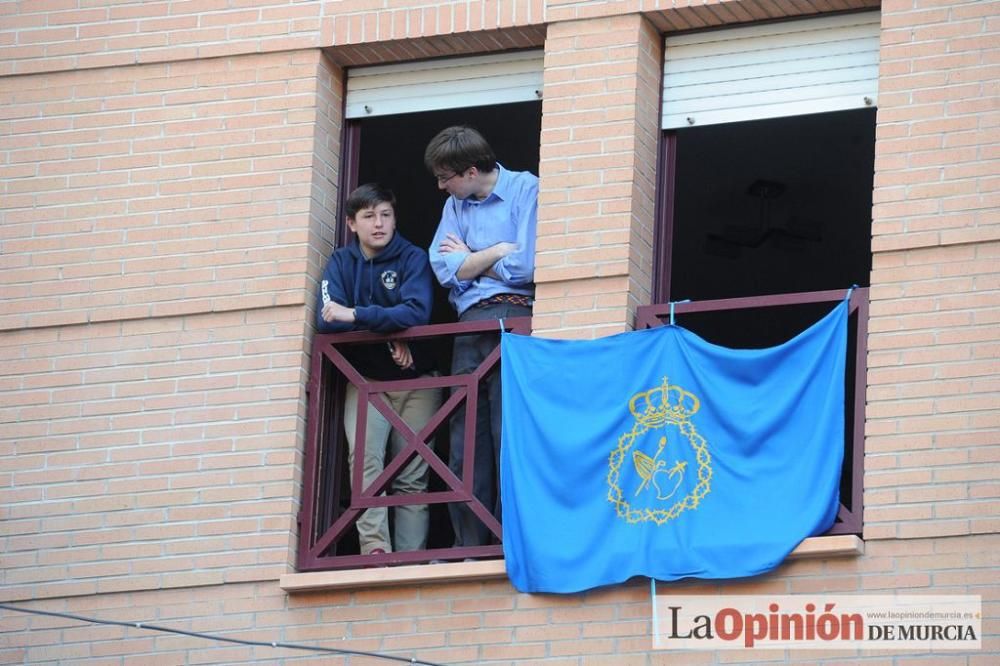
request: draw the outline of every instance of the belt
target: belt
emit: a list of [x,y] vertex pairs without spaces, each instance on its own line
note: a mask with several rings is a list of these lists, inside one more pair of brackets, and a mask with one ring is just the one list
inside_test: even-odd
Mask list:
[[521,294],[505,293],[500,293],[487,298],[476,303],[471,307],[484,307],[496,304],[511,304],[530,308],[533,304],[533,297]]

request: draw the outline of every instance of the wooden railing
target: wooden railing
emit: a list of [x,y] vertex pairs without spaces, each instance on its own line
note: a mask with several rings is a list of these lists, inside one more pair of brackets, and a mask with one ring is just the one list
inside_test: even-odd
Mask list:
[[[835,523],[827,534],[861,534],[863,521],[863,484],[865,409],[867,366],[867,330],[869,295],[869,288],[857,288],[852,291],[849,306],[849,345],[845,376],[845,452],[841,488],[841,506]],[[833,303],[843,300],[846,289],[691,302],[676,302],[673,307],[676,323],[685,326],[683,314],[716,313],[739,310],[754,310],[757,317],[766,317],[771,308]],[[635,329],[641,329],[663,325],[670,315],[670,304],[658,304],[639,308],[636,315]]]
[[[307,431],[299,541],[298,570],[303,571],[353,568],[443,560],[502,557],[501,527],[491,510],[476,499],[472,491],[476,412],[482,381],[492,373],[499,372],[499,345],[471,374],[430,376],[396,381],[370,381],[361,376],[341,351],[351,345],[381,343],[392,340],[440,340],[449,349],[454,336],[499,330],[497,321],[419,326],[389,336],[363,332],[314,336],[308,392]],[[442,546],[426,550],[361,556],[355,548],[344,548],[359,516],[368,508],[465,502],[496,538],[497,544],[469,547]],[[845,455],[840,508],[836,523],[828,534],[861,534],[862,522],[864,426],[866,379],[868,288],[854,289],[849,308],[850,347],[845,379],[846,401]],[[682,326],[686,315],[751,309],[763,316],[774,308],[834,303],[844,298],[845,290],[675,303],[673,312]],[[361,482],[367,409],[377,409],[406,440],[406,448],[386,464],[382,473],[367,487]],[[386,391],[447,388],[441,406],[419,432],[412,431],[381,397]],[[422,457],[443,488],[418,494],[396,495],[383,494],[400,471],[415,457]],[[342,467],[346,462],[342,421],[343,391],[348,381],[358,389],[357,450],[348,493]],[[447,433],[452,418],[465,418],[464,467],[461,480],[449,468],[446,460],[428,444],[439,433]],[[640,307],[636,316],[636,329],[661,326],[671,313],[669,303]],[[505,319],[505,330],[530,334],[531,318]]]
[[[426,504],[465,503],[500,541],[501,527],[491,510],[476,499],[472,492],[476,410],[482,381],[492,373],[499,372],[500,345],[470,374],[430,376],[396,381],[370,381],[360,375],[341,350],[355,344],[383,344],[393,340],[441,340],[450,348],[451,339],[458,335],[499,331],[499,321],[485,321],[415,327],[389,336],[365,332],[316,335],[313,342],[309,383],[302,503],[299,518],[298,570],[303,571],[353,568],[469,558],[501,557],[503,548],[498,544],[469,547],[440,547],[429,550],[362,555],[343,547],[359,516],[368,508]],[[407,441],[405,448],[385,465],[383,472],[367,487],[361,482],[367,412],[376,408]],[[441,405],[421,431],[415,433],[390,407],[383,397],[384,392],[438,388],[446,393]],[[465,412],[465,452],[462,479],[458,478],[428,443],[461,409]],[[445,485],[443,490],[401,495],[382,494],[404,467],[417,456],[425,460],[431,472]],[[343,390],[348,381],[359,390],[356,447],[349,496],[344,486],[342,468],[348,458],[343,453]],[[529,335],[532,319],[528,317],[503,320],[505,330]]]

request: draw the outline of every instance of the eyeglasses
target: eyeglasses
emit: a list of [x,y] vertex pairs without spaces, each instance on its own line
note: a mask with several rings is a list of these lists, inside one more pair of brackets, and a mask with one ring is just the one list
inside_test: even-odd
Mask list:
[[439,185],[443,185],[460,174],[459,172],[453,172],[449,175],[439,174],[435,174],[435,177]]

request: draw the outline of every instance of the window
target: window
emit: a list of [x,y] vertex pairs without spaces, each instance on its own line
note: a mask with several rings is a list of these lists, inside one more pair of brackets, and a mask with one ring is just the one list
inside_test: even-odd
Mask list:
[[[420,247],[428,248],[436,230],[445,198],[422,161],[427,144],[440,130],[452,125],[463,124],[475,127],[489,140],[504,167],[517,171],[525,170],[537,174],[539,159],[539,138],[541,127],[541,101],[532,101],[456,109],[450,109],[359,119],[351,122],[348,131],[358,150],[357,164],[353,166],[354,180],[344,191],[349,192],[353,185],[369,182],[381,182],[394,191],[398,202],[398,230],[409,240]],[[447,300],[447,292],[439,288],[435,294],[434,323],[455,321],[455,314]]]
[[[445,199],[422,162],[426,145],[439,130],[458,123],[475,127],[489,140],[505,168],[537,173],[541,119],[541,54],[537,50],[348,70],[342,199],[358,184],[377,181],[396,193],[397,231],[419,247],[428,248],[436,229]],[[466,405],[477,400],[474,380],[447,377],[453,336],[470,325],[458,324],[444,289],[437,288],[431,326],[411,328],[403,335],[426,340],[433,346],[437,369],[444,375],[432,381],[457,393],[430,422],[433,433],[428,440],[441,464],[431,464],[429,479],[430,526],[426,551],[361,558],[354,522],[357,518],[358,499],[351,486],[344,437],[343,392],[348,374],[339,353],[358,343],[385,344],[385,337],[367,333],[316,336],[311,375],[303,502],[300,524],[299,570],[357,567],[387,562],[414,563],[443,558],[500,556],[500,545],[445,552],[454,541],[446,503],[458,498],[446,481],[449,455],[449,418],[467,418]],[[339,219],[341,244],[348,242],[348,232]],[[526,333],[530,322],[515,322]],[[488,372],[499,372],[498,364]]]
[[[870,233],[874,160],[878,14],[866,13],[715,31],[667,38],[665,53],[660,221],[658,231],[656,300],[661,303],[691,299],[695,304],[678,307],[679,323],[714,343],[732,347],[757,348],[781,344],[820,318],[853,284],[861,287],[852,300],[848,355],[845,462],[841,493],[843,509],[833,532],[860,532],[867,289],[871,267]],[[661,305],[640,309],[637,326],[652,325],[667,312]]]

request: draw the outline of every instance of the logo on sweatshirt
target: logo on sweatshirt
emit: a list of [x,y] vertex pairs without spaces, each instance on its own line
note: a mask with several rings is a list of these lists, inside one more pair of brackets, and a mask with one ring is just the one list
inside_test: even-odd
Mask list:
[[398,284],[398,275],[396,271],[391,269],[383,271],[380,277],[382,284],[386,290],[392,290],[396,288]]

